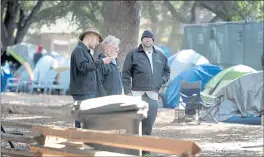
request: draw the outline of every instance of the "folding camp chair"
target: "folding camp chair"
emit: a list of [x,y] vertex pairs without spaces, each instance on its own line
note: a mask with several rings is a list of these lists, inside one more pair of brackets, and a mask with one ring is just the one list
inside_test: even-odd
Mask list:
[[[215,97],[216,101],[213,102],[215,103],[210,103],[202,101],[201,96],[201,81],[191,82],[181,81],[180,88],[180,96],[182,97],[182,101],[180,101],[180,103],[185,109],[185,115],[194,115],[198,114],[198,122],[205,119],[207,116],[211,117],[214,121],[214,122],[218,123],[218,122],[214,117],[212,114],[212,112],[216,107],[220,105],[221,100],[222,96],[218,97]],[[200,111],[203,110],[207,113],[201,117],[199,117],[200,115]]]
[[19,89],[21,86],[21,80],[17,78],[11,77],[13,78],[8,78],[7,81],[6,90],[9,91],[11,89],[15,89],[15,92],[18,93]]

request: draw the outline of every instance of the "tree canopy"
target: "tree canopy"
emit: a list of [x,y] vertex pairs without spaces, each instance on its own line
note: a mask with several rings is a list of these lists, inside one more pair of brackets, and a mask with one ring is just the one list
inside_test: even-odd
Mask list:
[[[105,3],[108,1],[27,1],[5,0],[1,0],[1,11],[2,15],[1,22],[1,50],[5,50],[7,46],[17,44],[21,42],[31,26],[39,28],[43,25],[49,25],[54,23],[58,19],[70,16],[70,22],[78,25],[78,30],[83,30],[90,26],[100,29],[104,34],[115,33],[108,28],[112,25],[104,25],[108,18],[114,19],[103,12],[107,5],[111,6],[111,3]],[[180,31],[180,24],[191,24],[196,22],[196,8],[198,7],[206,9],[217,15],[208,22],[213,22],[218,20],[227,21],[254,20],[264,18],[264,1],[138,1],[138,4],[121,1],[120,4],[132,11],[136,11],[135,14],[141,13],[141,17],[147,21],[144,27],[149,28],[157,35],[157,42],[164,42],[168,45],[174,45],[170,48],[175,49],[175,45],[179,44],[182,33]],[[113,11],[118,10],[119,4],[112,7]],[[168,36],[168,41],[161,41],[163,36]],[[114,23],[120,21],[116,17],[113,22]],[[131,14],[127,14],[127,19],[129,19]],[[136,9],[131,9],[131,7],[139,7]],[[126,31],[126,29],[121,29],[119,31]],[[140,27],[136,23],[135,27]],[[138,33],[133,35],[137,37]],[[115,27],[114,29],[120,29]]]

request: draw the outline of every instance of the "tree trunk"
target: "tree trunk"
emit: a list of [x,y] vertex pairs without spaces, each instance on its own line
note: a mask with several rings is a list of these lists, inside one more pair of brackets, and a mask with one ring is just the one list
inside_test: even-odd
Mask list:
[[[6,10],[5,13],[5,17],[1,19],[1,56],[7,48],[9,46],[21,43],[28,30],[30,26],[33,22],[43,3],[43,1],[38,1],[36,5],[33,8],[30,13],[27,17],[25,16],[24,11],[21,7],[21,4],[17,1],[12,0],[8,1],[5,1]],[[17,28],[17,32],[15,37],[14,32]],[[18,22],[16,22],[17,17],[19,17]],[[3,8],[3,6],[0,7]]]
[[140,6],[138,2],[136,1],[104,1],[103,6],[103,13],[105,30],[104,31],[104,36],[111,35],[115,36],[120,39],[120,49],[119,56],[118,58],[121,64],[121,67],[123,67],[123,63],[127,54],[134,48],[139,45],[138,44],[139,27],[140,21]]
[[168,42],[167,44],[171,52],[176,52],[178,48],[177,46],[177,42],[179,39],[177,38],[181,38],[179,35],[179,24],[175,21],[172,25],[172,27],[171,32],[169,37]]

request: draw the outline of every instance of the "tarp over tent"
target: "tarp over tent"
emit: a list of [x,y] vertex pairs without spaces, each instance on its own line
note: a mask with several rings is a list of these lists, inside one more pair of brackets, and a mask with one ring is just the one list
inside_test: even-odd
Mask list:
[[171,78],[173,78],[178,75],[183,71],[191,67],[198,65],[206,64],[210,64],[210,62],[204,57],[198,53],[191,49],[185,49],[187,50],[182,50],[173,55],[174,56],[169,57],[168,62],[169,66],[171,69]]
[[243,65],[238,65],[227,68],[219,73],[207,83],[204,90],[203,89],[203,93],[210,95],[214,95],[226,85],[237,78],[239,78],[239,77],[249,73],[256,72],[256,70],[250,67]]
[[184,81],[191,82],[197,81],[201,80],[202,84],[202,89],[203,89],[206,83],[213,77],[217,74],[223,70],[219,67],[214,65],[208,64],[204,64],[206,65],[200,65],[190,68],[179,74],[179,75],[172,79],[168,86],[167,90],[164,93],[164,94],[167,99],[167,106],[164,107],[167,108],[175,108],[179,103],[179,98],[180,82],[184,80]]
[[[212,112],[215,118],[219,121],[224,121],[234,116],[248,117],[251,116],[260,116],[261,111],[263,111],[263,98],[263,71],[258,71],[260,72],[255,72],[244,75],[234,80],[224,87],[219,90],[215,95],[216,96],[224,95],[224,99],[221,103],[219,107],[215,108],[216,109]],[[201,116],[205,113],[201,112]]]

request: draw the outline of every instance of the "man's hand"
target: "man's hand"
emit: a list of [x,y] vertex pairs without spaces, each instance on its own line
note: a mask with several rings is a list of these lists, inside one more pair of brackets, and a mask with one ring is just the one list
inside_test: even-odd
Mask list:
[[106,57],[102,59],[104,63],[105,64],[109,64],[113,59],[113,57]]

